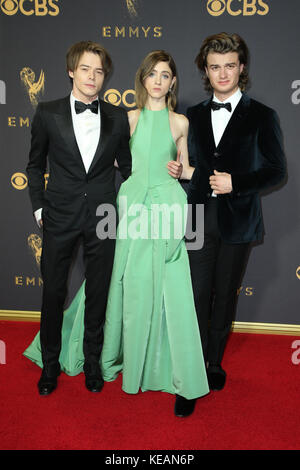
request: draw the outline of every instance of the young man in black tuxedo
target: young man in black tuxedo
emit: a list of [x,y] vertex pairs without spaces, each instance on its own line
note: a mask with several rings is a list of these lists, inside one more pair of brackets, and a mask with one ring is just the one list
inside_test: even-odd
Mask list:
[[[85,359],[84,367],[86,388],[94,392],[99,392],[103,385],[99,362],[102,345],[107,297],[113,264],[115,240],[108,238],[101,240],[96,236],[96,208],[103,203],[109,203],[115,206],[116,201],[115,180],[115,158],[123,177],[127,178],[131,172],[131,156],[129,146],[129,128],[126,111],[98,99],[98,95],[111,66],[111,60],[106,50],[98,44],[88,40],[72,45],[67,54],[67,70],[72,82],[72,92],[67,97],[38,105],[33,121],[31,146],[27,170],[30,195],[34,213],[39,224],[43,229],[43,241],[41,265],[43,288],[40,335],[43,365],[43,370],[38,386],[40,395],[48,395],[57,387],[57,378],[60,373],[59,357],[61,346],[61,333],[64,305],[67,292],[67,280],[73,252],[78,240],[82,238],[85,262],[86,296],[83,352]],[[46,191],[43,182],[48,160],[49,178]]]
[[225,345],[231,328],[237,297],[237,292],[246,263],[251,242],[262,240],[263,228],[261,208],[259,195],[260,191],[277,184],[283,180],[286,172],[282,136],[277,115],[274,110],[252,99],[244,93],[248,78],[247,66],[248,62],[248,49],[242,38],[235,34],[221,33],[205,38],[195,62],[204,76],[206,89],[214,94],[211,98],[188,109],[187,114],[190,123],[189,132],[189,152],[190,162],[195,169],[189,188],[188,199],[190,204],[204,204],[204,244],[201,250],[190,250],[189,254],[195,302],[203,346],[204,356],[206,360],[209,385],[212,390],[220,390],[225,386],[226,373],[221,366]]

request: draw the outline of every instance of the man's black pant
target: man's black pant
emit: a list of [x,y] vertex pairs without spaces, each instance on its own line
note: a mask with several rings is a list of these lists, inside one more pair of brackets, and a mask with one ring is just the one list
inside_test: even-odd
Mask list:
[[218,227],[217,214],[217,198],[211,197],[204,209],[204,244],[201,250],[189,250],[189,257],[195,304],[201,336],[204,358],[211,364],[220,365],[222,360],[226,343],[234,317],[237,298],[237,291],[240,285],[249,252],[249,243],[237,244],[227,244],[222,241]]
[[41,269],[43,281],[43,291],[40,334],[43,364],[50,376],[56,374],[59,369],[59,356],[61,348],[61,334],[64,306],[67,293],[67,283],[74,250],[80,239],[82,240],[85,265],[85,297],[84,336],[83,351],[85,359],[84,370],[91,374],[97,370],[103,343],[103,331],[108,293],[113,263],[115,243],[114,239],[101,240],[97,237],[95,219],[87,210],[80,216],[81,222],[76,225],[77,229],[60,232],[47,229],[47,219],[45,215],[43,230],[43,243],[41,265]]

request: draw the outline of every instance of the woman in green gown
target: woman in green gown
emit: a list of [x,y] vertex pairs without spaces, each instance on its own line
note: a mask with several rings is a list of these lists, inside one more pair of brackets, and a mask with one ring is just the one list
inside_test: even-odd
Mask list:
[[[114,264],[108,300],[101,363],[102,374],[105,381],[113,381],[122,372],[122,390],[132,394],[148,390],[164,391],[176,395],[175,416],[187,416],[193,412],[196,400],[209,392],[192,289],[189,264],[184,238],[186,219],[186,195],[180,184],[174,176],[182,163],[182,178],[190,179],[194,169],[188,165],[187,139],[188,121],[186,117],[173,112],[176,102],[176,68],[172,57],[164,51],[154,51],[147,55],[137,72],[135,85],[137,109],[128,113],[131,134],[130,145],[132,156],[132,175],[122,184],[118,196],[119,221]],[[68,375],[76,375],[82,371],[84,360],[82,349],[84,304],[84,283],[69,308],[65,311],[62,333],[61,367]],[[38,334],[24,354],[42,367]]]

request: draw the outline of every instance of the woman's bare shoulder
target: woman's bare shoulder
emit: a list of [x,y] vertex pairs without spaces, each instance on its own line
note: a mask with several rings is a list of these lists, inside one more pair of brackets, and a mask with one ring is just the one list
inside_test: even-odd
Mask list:
[[135,122],[138,118],[140,114],[140,109],[134,109],[136,110],[131,110],[127,112],[129,122]]
[[189,124],[189,122],[186,116],[182,114],[176,113],[172,111],[170,111],[170,117],[176,125],[177,126],[183,130],[185,130],[188,128]]

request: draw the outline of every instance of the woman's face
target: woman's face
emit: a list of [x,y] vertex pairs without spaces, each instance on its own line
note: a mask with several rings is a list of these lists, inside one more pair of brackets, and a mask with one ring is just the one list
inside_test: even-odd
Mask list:
[[173,77],[172,72],[167,62],[158,62],[149,74],[144,81],[144,85],[150,97],[158,100],[164,98],[167,94],[169,90],[173,85],[175,83],[176,77]]

